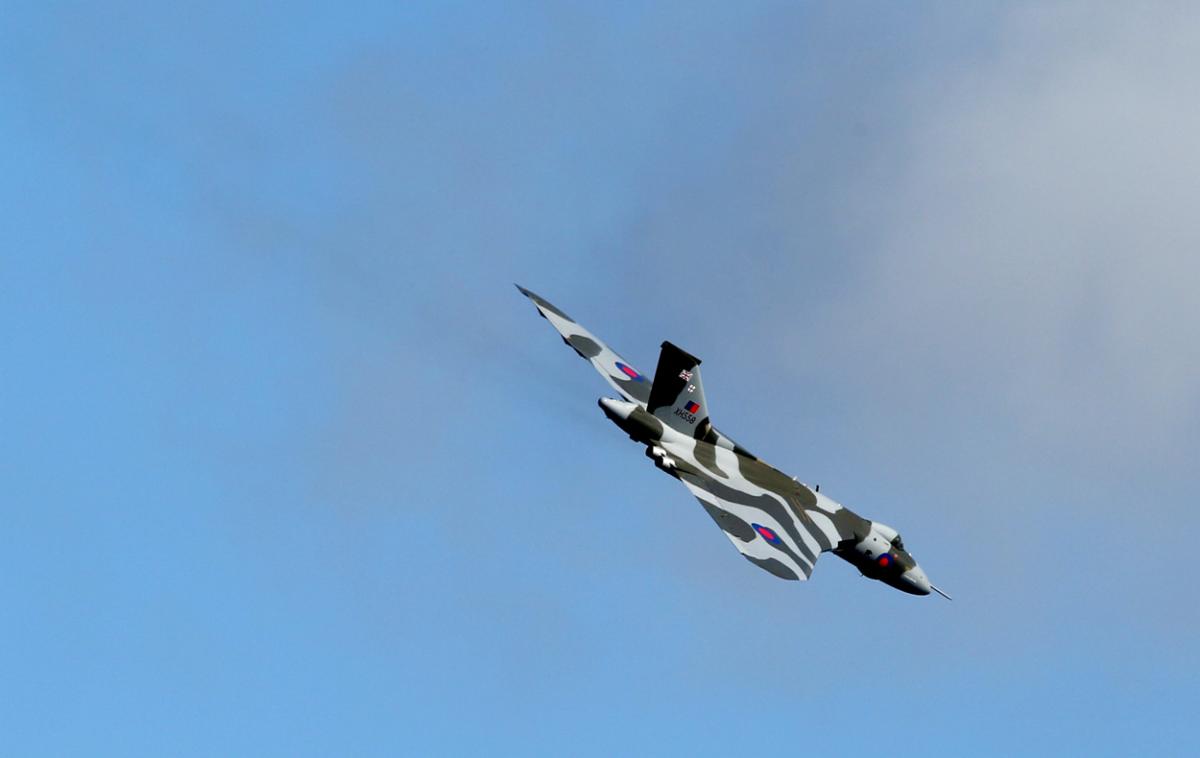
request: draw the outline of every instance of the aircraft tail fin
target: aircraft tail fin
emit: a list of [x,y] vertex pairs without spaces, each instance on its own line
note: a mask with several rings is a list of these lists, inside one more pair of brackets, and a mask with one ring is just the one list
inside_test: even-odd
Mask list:
[[669,427],[690,437],[702,439],[709,435],[711,426],[699,368],[701,361],[670,342],[663,341],[661,350],[646,409]]

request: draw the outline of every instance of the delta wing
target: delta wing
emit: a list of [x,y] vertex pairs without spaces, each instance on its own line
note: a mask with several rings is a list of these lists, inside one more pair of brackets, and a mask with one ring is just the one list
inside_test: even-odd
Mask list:
[[580,356],[589,361],[607,382],[626,399],[644,407],[650,398],[651,380],[642,374],[623,358],[599,339],[552,304],[530,291],[516,284],[519,291],[534,302],[540,315],[547,319],[561,336],[564,342],[575,350]]

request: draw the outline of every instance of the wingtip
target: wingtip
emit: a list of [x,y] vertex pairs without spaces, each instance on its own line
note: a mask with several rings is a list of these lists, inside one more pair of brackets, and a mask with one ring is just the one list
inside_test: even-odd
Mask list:
[[567,320],[572,320],[568,315],[537,294],[525,288],[518,284],[514,283],[517,289],[537,306],[540,314],[546,318],[545,310]]

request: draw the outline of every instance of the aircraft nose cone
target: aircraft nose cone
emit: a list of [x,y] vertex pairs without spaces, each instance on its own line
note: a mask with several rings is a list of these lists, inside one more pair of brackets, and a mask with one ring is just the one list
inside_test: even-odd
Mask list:
[[912,594],[922,595],[926,595],[930,594],[932,590],[930,582],[919,566],[915,566],[900,577],[904,585],[904,589]]

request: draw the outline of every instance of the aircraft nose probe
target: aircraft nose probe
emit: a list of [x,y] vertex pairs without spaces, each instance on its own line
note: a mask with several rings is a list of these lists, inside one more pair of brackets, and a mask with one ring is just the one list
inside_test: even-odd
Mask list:
[[953,600],[953,598],[949,595],[934,585],[930,584],[930,588],[937,593],[948,600]]

